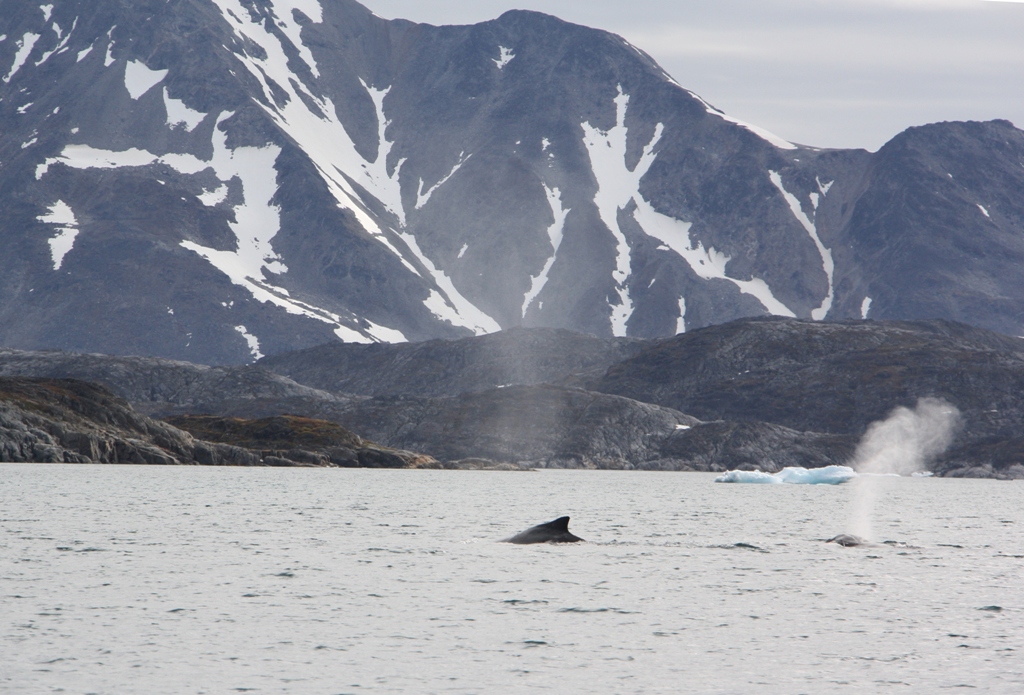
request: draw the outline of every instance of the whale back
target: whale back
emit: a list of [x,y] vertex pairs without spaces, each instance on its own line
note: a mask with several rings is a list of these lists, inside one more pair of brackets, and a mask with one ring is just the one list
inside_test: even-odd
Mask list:
[[560,543],[579,542],[583,540],[568,531],[569,516],[563,516],[555,520],[534,526],[504,541],[515,544]]

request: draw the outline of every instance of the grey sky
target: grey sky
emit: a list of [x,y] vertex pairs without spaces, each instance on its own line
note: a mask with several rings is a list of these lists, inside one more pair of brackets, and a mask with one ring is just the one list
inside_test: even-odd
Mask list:
[[461,24],[485,21],[515,8],[543,11],[570,21],[618,33],[650,54],[684,86],[733,116],[768,129],[789,140],[817,146],[877,148],[905,127],[943,120],[983,120],[1005,117],[1024,129],[1024,1],[947,0],[359,0],[379,15],[435,24]]

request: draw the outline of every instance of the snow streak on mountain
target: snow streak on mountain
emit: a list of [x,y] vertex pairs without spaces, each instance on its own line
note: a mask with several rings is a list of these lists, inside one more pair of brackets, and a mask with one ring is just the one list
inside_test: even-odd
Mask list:
[[520,10],[476,26],[438,27],[380,19],[352,0],[72,0],[49,4],[5,0],[0,25],[0,238],[0,343],[13,347],[128,352],[227,364],[328,341],[391,342],[487,333],[518,325],[564,327],[600,335],[657,337],[746,315],[772,314],[816,319],[945,317],[1024,334],[1024,238],[1023,134],[1007,122],[938,125],[908,130],[876,154],[800,147],[722,113],[676,83],[649,57],[617,36]]

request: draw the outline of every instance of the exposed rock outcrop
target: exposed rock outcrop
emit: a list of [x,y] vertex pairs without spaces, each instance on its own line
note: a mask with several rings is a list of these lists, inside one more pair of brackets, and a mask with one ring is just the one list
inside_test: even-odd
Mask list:
[[97,385],[71,379],[0,378],[0,461],[10,462],[93,463],[241,465],[248,466],[263,464],[260,456],[244,448],[200,441],[168,424],[150,419],[135,412],[128,403]]
[[436,467],[437,461],[429,456],[382,447],[364,439],[335,423],[290,415],[284,415],[255,420],[227,417],[205,416],[178,416],[167,419],[170,424],[207,441],[228,444],[257,452],[268,465],[305,465],[380,468]]

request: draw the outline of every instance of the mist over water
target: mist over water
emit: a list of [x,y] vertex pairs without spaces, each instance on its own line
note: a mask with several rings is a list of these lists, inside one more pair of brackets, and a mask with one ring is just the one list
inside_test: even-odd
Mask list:
[[877,499],[888,478],[894,476],[905,476],[924,469],[929,462],[948,448],[956,434],[960,423],[960,412],[956,407],[941,399],[933,398],[921,398],[914,409],[898,407],[884,420],[874,422],[869,426],[856,451],[851,465],[861,476],[854,481],[850,532],[867,540],[873,540],[872,520]]

